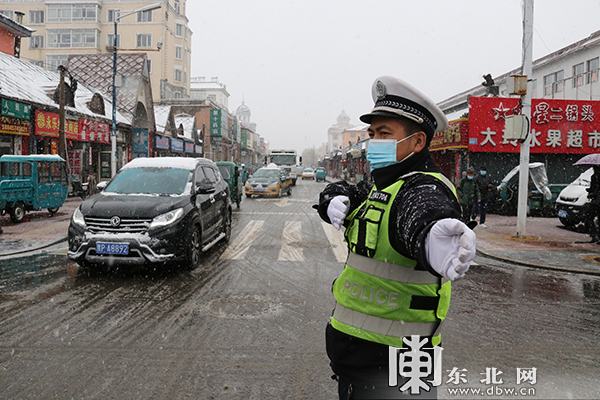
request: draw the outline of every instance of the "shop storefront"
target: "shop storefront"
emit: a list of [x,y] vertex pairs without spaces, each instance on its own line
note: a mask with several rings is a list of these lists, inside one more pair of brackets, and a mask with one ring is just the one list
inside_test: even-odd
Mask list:
[[[600,102],[587,100],[545,99],[532,99],[529,142],[530,146],[530,162],[545,162],[549,183],[569,183],[583,171],[572,164],[584,155],[600,152]],[[520,145],[518,141],[505,139],[505,118],[510,115],[520,113],[520,98],[471,97],[469,102],[470,106],[469,131],[469,142],[470,164],[477,168],[485,164],[492,178],[499,179],[519,163]]]
[[445,176],[449,178],[456,186],[462,177],[462,170],[466,171],[466,167],[462,165],[467,155],[469,134],[469,119],[459,119],[449,122],[447,130],[435,133],[429,147],[433,159]]
[[30,153],[29,144],[31,124],[30,122],[31,114],[31,106],[27,104],[22,103],[5,99],[2,99],[1,103],[0,126],[0,156],[4,154],[26,155]]

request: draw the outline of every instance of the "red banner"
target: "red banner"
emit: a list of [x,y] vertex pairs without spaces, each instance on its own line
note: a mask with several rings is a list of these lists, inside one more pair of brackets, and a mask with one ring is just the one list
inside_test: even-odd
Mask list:
[[85,141],[106,143],[110,143],[110,135],[109,124],[85,119],[83,120],[80,119],[81,130],[81,139],[79,140]]
[[[587,154],[600,152],[600,101],[553,99],[532,99],[531,132],[528,139],[531,153],[568,153]],[[509,141],[504,138],[505,117],[514,114],[520,114],[519,98],[470,97],[469,102],[469,151],[482,152],[520,152],[520,144],[516,141]]]
[[[35,134],[39,136],[45,136],[59,138],[59,114],[36,110],[35,119]],[[66,119],[65,122],[65,135],[67,139],[79,140],[79,123],[80,122]]]

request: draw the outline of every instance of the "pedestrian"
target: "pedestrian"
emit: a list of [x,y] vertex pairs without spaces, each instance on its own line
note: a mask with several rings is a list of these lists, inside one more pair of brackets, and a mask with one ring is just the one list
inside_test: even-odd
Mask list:
[[462,208],[462,217],[464,222],[468,223],[471,219],[475,204],[481,201],[480,193],[474,178],[474,174],[475,172],[473,167],[469,167],[467,170],[467,174],[466,179],[461,180],[456,191]]
[[479,190],[480,196],[480,201],[476,203],[473,212],[472,218],[474,221],[479,213],[480,216],[479,225],[484,228],[488,228],[485,224],[488,207],[488,202],[492,200],[493,193],[494,187],[491,182],[491,178],[487,172],[486,166],[480,166],[479,176],[475,177],[475,182]]
[[[371,88],[375,105],[371,113],[361,116],[361,121],[370,125],[368,131],[370,137],[367,154],[373,182],[362,181],[354,185],[342,180],[328,185],[320,195],[318,209],[320,217],[338,229],[344,225],[349,252],[344,269],[332,286],[336,305],[326,331],[327,352],[338,388],[340,399],[396,398],[408,383],[403,381],[396,387],[388,387],[390,347],[407,348],[404,337],[417,335],[427,342],[427,349],[440,345],[440,328],[449,308],[451,281],[464,276],[475,254],[475,235],[461,220],[460,208],[453,185],[440,171],[432,159],[428,148],[434,133],[446,129],[447,119],[437,105],[419,91],[400,79],[385,76],[377,79]],[[436,396],[436,388],[428,386],[427,396]]]
[[593,166],[594,172],[590,180],[590,187],[586,189],[588,193],[588,200],[586,212],[585,225],[591,238],[591,242],[594,242],[600,244],[600,234],[598,224],[600,221],[596,221],[596,217],[600,219],[600,166]]

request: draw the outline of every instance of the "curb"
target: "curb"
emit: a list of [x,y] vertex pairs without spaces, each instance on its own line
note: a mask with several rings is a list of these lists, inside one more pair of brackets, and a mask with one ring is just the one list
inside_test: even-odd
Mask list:
[[567,272],[597,276],[600,276],[600,271],[589,270],[585,269],[570,268],[537,263],[532,262],[528,262],[507,257],[499,256],[477,248],[476,252],[481,256],[485,257],[518,265],[535,268]]
[[32,252],[46,248],[63,242],[68,240],[68,236],[65,236],[61,238],[54,241],[48,242],[39,246],[25,249],[18,250],[6,253],[0,253],[0,257],[4,257],[9,256],[21,254]]

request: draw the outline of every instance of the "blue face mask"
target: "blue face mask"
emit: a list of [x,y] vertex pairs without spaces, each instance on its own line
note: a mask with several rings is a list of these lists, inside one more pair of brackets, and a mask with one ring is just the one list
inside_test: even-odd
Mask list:
[[471,175],[467,175],[467,177],[470,181],[471,180],[475,177]]
[[485,176],[487,172],[485,171],[480,171],[480,174],[483,176]]
[[408,139],[419,132],[416,132],[398,141],[391,139],[370,139],[366,158],[370,165],[371,173],[374,169],[383,168],[391,165],[400,163],[412,156],[415,152],[411,152],[408,156],[397,162],[397,144]]

